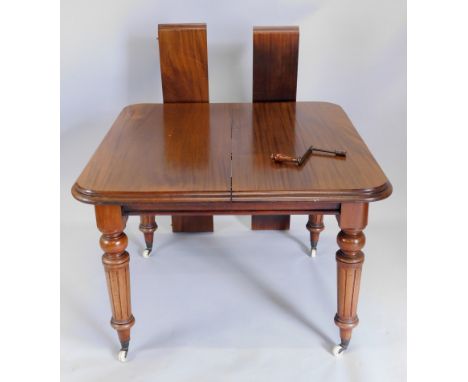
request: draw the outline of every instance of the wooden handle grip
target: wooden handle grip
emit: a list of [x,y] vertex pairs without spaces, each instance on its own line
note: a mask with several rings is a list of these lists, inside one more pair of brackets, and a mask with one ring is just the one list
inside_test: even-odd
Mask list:
[[275,161],[280,163],[283,162],[289,162],[297,164],[299,163],[299,159],[297,158],[282,154],[278,154],[273,154],[271,155],[271,159]]

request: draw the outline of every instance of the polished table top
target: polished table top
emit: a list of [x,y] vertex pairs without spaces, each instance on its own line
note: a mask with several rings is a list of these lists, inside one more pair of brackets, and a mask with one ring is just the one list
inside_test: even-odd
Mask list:
[[[127,106],[121,113],[73,187],[73,195],[81,201],[95,204],[106,203],[118,204],[137,203],[244,201],[329,201],[337,202],[379,200],[391,195],[391,185],[342,108],[335,104],[320,102],[270,102],[266,103],[194,103],[140,104]],[[270,157],[271,153],[282,153],[298,157],[311,145],[326,149],[347,151],[346,158],[313,154],[303,166],[274,163]]]

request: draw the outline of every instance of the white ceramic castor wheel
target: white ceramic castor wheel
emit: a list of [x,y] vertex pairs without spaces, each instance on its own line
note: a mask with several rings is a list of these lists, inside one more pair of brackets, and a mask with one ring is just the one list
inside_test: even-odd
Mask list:
[[151,255],[152,250],[148,249],[145,249],[143,252],[142,256],[145,258],[149,258]]
[[347,349],[340,344],[333,347],[332,352],[335,357],[341,357],[344,352]]
[[118,354],[118,360],[123,363],[127,361],[127,358],[128,350],[120,350]]
[[317,256],[317,250],[316,248],[312,248],[310,254],[311,257],[314,258]]

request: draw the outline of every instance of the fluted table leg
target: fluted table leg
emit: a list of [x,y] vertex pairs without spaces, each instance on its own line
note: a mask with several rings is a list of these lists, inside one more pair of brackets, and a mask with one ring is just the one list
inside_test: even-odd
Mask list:
[[338,219],[341,230],[336,238],[340,249],[336,252],[337,270],[337,312],[335,316],[335,322],[340,330],[341,343],[333,349],[335,355],[341,354],[348,346],[350,341],[353,328],[358,325],[357,307],[359,292],[362,266],[364,259],[364,254],[361,250],[365,243],[365,236],[362,231],[367,224],[368,203],[347,203],[341,205],[341,211]]
[[130,258],[126,249],[128,242],[127,237],[123,231],[125,227],[125,223],[120,206],[103,206],[97,205],[95,208],[96,219],[98,228],[101,232],[100,245],[104,252],[102,258],[102,262],[104,266],[112,312],[111,326],[117,331],[121,345],[121,349],[119,353],[119,360],[126,361],[130,338],[130,329],[134,324],[135,320],[131,311],[130,288],[129,263]]

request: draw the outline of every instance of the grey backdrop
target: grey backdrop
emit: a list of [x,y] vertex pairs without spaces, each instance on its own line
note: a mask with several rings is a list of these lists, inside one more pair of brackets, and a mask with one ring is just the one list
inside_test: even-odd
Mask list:
[[[234,380],[281,380],[295,367],[298,381],[321,375],[331,380],[376,380],[377,370],[388,370],[378,380],[402,380],[405,374],[406,254],[406,2],[399,0],[234,1],[61,0],[61,105],[62,325],[62,370],[65,380],[102,380],[103,376],[128,378],[138,372],[142,380],[163,376],[167,380],[211,380],[221,375]],[[294,217],[290,233],[254,233],[248,230],[248,217],[215,217],[215,235],[173,235],[170,231],[170,219],[163,217],[158,220],[155,257],[145,262],[139,255],[142,244],[137,219],[130,219],[128,225],[133,283],[134,309],[137,320],[132,341],[135,359],[123,367],[114,360],[118,342],[108,323],[110,312],[99,256],[98,233],[93,221],[93,209],[72,199],[70,187],[121,109],[130,103],[162,101],[156,33],[158,23],[207,22],[211,102],[251,102],[252,72],[252,25],[300,25],[300,49],[297,100],[323,100],[342,105],[394,186],[394,193],[389,199],[371,206],[360,309],[361,326],[357,330],[349,353],[338,363],[328,356],[327,350],[338,337],[332,321],[334,310],[334,260],[336,223],[328,218],[315,266],[303,253],[307,244],[306,217]],[[226,333],[212,320],[214,306],[202,308],[196,305],[188,313],[186,303],[170,308],[171,304],[187,297],[183,284],[194,277],[189,287],[195,294],[200,287],[204,302],[219,299],[217,320],[227,319],[226,295],[232,302],[248,280],[252,289],[235,303],[249,305],[236,311],[242,319],[230,323]],[[309,284],[310,290],[287,289],[282,283],[285,269],[292,266],[295,280],[315,272],[324,272]],[[254,309],[263,324],[246,324],[243,309]],[[222,296],[212,288],[219,271],[224,276],[218,281],[231,292]],[[157,338],[138,349],[144,342],[145,332]],[[200,313],[210,330],[200,330]],[[160,295],[162,284],[171,289],[170,295]],[[303,334],[295,332],[294,322],[305,329]],[[310,300],[315,288],[323,288],[322,292]],[[262,285],[262,272],[272,279]],[[145,323],[144,319],[154,311],[154,320]],[[315,305],[322,300],[323,314]],[[187,318],[177,328],[179,316]],[[281,293],[273,293],[275,281]]]

